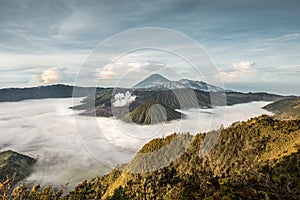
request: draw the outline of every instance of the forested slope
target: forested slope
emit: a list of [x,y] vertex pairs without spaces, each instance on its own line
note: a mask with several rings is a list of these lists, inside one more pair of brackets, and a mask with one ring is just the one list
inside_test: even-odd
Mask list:
[[[78,199],[300,199],[300,120],[280,121],[266,115],[251,119],[246,122],[236,123],[229,127],[222,130],[215,146],[209,154],[203,157],[199,156],[205,137],[217,132],[200,134],[193,136],[186,134],[174,134],[163,139],[156,139],[145,145],[129,164],[118,167],[106,176],[86,181],[79,185],[65,198]],[[171,157],[174,153],[179,156],[168,165],[153,171],[147,168],[145,156],[152,156],[151,152],[156,152],[165,148],[163,155]],[[140,172],[144,169],[143,173],[133,173],[135,169]]]

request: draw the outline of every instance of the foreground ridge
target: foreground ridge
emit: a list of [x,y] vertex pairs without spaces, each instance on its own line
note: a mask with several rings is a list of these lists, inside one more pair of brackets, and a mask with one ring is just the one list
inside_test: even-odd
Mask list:
[[[209,155],[203,158],[199,157],[199,152],[205,136],[213,133],[198,134],[194,136],[187,134],[174,134],[165,138],[154,140],[145,145],[131,162],[124,166],[143,166],[143,162],[136,165],[136,161],[141,162],[146,160],[137,158],[145,153],[157,150],[164,147],[176,138],[191,141],[190,145],[184,153],[167,166],[153,171],[141,173],[134,173],[128,172],[121,167],[114,169],[111,173],[100,178],[98,177],[80,184],[64,198],[71,199],[182,199],[300,199],[300,185],[299,181],[300,175],[300,120],[280,121],[265,115],[243,122],[238,122],[225,129],[221,130],[221,134],[214,148]],[[172,152],[177,150],[169,149]]]
[[[164,138],[155,139],[143,146],[131,162],[117,167],[108,174],[102,177],[97,177],[79,184],[71,191],[63,197],[63,191],[52,186],[49,186],[39,190],[40,185],[34,185],[31,189],[22,184],[15,188],[10,195],[7,189],[0,188],[0,198],[5,199],[100,199],[106,200],[147,199],[254,199],[300,199],[300,185],[299,181],[300,175],[300,119],[290,120],[279,120],[266,115],[262,115],[244,122],[237,122],[225,129],[220,129],[220,135],[212,151],[204,157],[199,156],[205,138],[213,136],[217,131],[202,133],[193,136],[188,133],[182,134],[175,133]],[[156,164],[158,159],[162,165],[158,168],[150,168]],[[153,159],[153,155],[158,152],[159,156]],[[163,163],[163,159],[174,158]]]

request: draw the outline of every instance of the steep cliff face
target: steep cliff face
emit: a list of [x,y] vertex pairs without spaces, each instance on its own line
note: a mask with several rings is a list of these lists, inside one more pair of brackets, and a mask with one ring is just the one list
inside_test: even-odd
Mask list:
[[[66,198],[91,199],[300,199],[300,192],[300,120],[280,121],[268,116],[261,116],[244,122],[236,123],[229,127],[218,132],[213,132],[192,136],[188,134],[174,134],[165,138],[153,140],[144,146],[130,163],[118,167],[109,174],[101,178],[96,178],[78,185]],[[203,145],[208,142],[207,138],[213,138],[216,134],[220,134],[212,151],[202,158],[201,154]],[[165,158],[166,162],[156,169],[148,166],[155,166],[157,161],[163,163]]]

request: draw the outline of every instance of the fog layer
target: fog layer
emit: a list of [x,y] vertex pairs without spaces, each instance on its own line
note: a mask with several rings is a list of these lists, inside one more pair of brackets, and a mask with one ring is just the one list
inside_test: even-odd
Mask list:
[[[226,107],[220,107],[213,109],[207,109],[203,110],[197,109],[187,110],[181,111],[188,116],[185,119],[148,126],[144,126],[129,124],[113,118],[99,118],[82,116],[68,108],[73,105],[72,98],[68,99],[54,99],[32,100],[10,103],[0,103],[0,150],[2,151],[10,149],[37,159],[38,162],[33,173],[28,179],[30,181],[35,180],[42,184],[52,184],[57,185],[64,184],[68,182],[72,185],[86,179],[107,173],[110,169],[118,164],[124,163],[130,161],[138,150],[147,142],[153,138],[166,136],[175,132],[189,132],[193,134],[219,128],[223,123],[226,127],[233,122],[247,119],[262,114],[271,114],[261,108],[269,102],[255,102]],[[79,102],[80,99],[75,99],[75,104]]]

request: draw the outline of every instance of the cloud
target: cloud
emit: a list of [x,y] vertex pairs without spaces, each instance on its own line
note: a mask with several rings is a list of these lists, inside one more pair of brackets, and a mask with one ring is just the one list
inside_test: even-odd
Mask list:
[[33,86],[35,86],[41,84],[41,81],[40,76],[39,76],[35,74],[36,75],[32,75],[28,83],[28,85]]
[[57,82],[62,78],[62,75],[60,69],[56,67],[52,68],[51,68],[44,70],[40,77],[42,80],[44,85],[45,84],[49,84]]
[[43,84],[50,84],[55,83],[61,80],[62,78],[62,70],[64,69],[56,67],[51,67],[53,68],[48,68],[43,70],[41,74],[35,74],[31,75],[30,80],[29,78],[28,85],[31,86],[35,86]]
[[146,70],[151,71],[157,71],[162,70],[166,68],[166,64],[157,62],[147,62],[145,66],[144,66]]
[[102,79],[113,79],[118,76],[118,70],[116,70],[118,67],[122,65],[122,63],[120,62],[115,62],[117,63],[112,63],[107,65],[103,68],[96,68],[95,72],[96,72],[95,76],[97,77],[95,78]]
[[300,36],[300,33],[291,33],[287,34],[284,34],[278,37],[270,38],[265,39],[260,42],[282,42],[294,40],[299,40]]
[[238,73],[237,71],[233,71],[229,72],[221,71],[220,73],[219,71],[219,76],[221,77],[224,82],[231,82],[237,78],[238,77]]
[[233,64],[233,67],[236,69],[240,70],[244,72],[247,72],[252,70],[252,68],[255,64],[254,62],[246,61],[241,61],[243,62]]
[[100,78],[106,79],[110,79],[115,77],[116,73],[113,69],[107,69],[103,71],[100,76],[102,77]]
[[131,71],[136,72],[140,72],[141,68],[143,68],[143,66],[147,65],[147,63],[139,62],[130,62],[127,64],[129,68],[128,70]]
[[[38,162],[35,170],[29,178],[29,181],[34,180],[42,184],[53,184],[58,186],[67,182],[73,185],[83,180],[108,173],[110,171],[109,167],[113,167],[119,164],[129,162],[138,150],[147,142],[154,138],[160,137],[177,132],[189,132],[193,134],[219,128],[224,121],[223,108],[209,109],[203,111],[212,111],[212,115],[198,110],[193,110],[183,111],[187,115],[187,119],[179,120],[164,124],[157,124],[149,126],[142,126],[128,123],[112,118],[97,118],[82,116],[78,114],[69,108],[74,100],[79,102],[82,98],[77,99],[68,98],[64,99],[54,99],[32,100],[10,103],[0,103],[0,127],[1,134],[0,147],[4,151],[10,149],[36,158]],[[231,106],[226,108],[225,125],[228,125],[237,120],[243,120],[268,112],[260,108],[267,102],[254,102],[247,104],[242,104]],[[92,157],[89,152],[93,153],[94,157]],[[94,159],[96,157],[98,161]]]
[[218,75],[221,77],[224,82],[242,81],[246,79],[252,78],[256,73],[256,69],[254,68],[255,64],[254,62],[246,61],[241,61],[243,62],[235,63],[226,71],[223,71],[221,70]]
[[152,72],[161,70],[165,68],[166,66],[165,64],[157,62],[151,62],[145,61],[147,62],[130,62],[127,64],[129,68],[128,71],[131,72],[138,72],[145,71]]
[[165,68],[165,64],[156,62],[139,62],[119,61],[121,62],[117,62],[106,65],[104,68],[100,68],[96,69],[96,77],[102,79],[114,79],[119,78],[129,73],[133,74],[136,76],[138,74],[143,74],[156,71],[161,70]]
[[71,66],[69,67],[79,66],[86,57],[87,55],[86,53],[78,54],[74,54],[63,52],[59,52],[59,55],[51,54],[44,55],[26,54],[1,54],[0,52],[0,68],[8,68],[15,70],[15,71],[20,70],[26,70],[26,69],[30,70],[35,68],[39,68],[42,66]]
[[124,93],[116,93],[118,94],[114,95],[114,99],[113,106],[116,107],[120,107],[128,105],[135,101],[136,97],[135,95],[130,95],[132,94],[128,91]]

